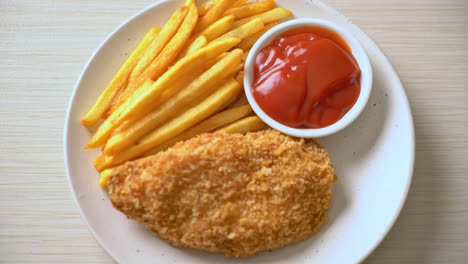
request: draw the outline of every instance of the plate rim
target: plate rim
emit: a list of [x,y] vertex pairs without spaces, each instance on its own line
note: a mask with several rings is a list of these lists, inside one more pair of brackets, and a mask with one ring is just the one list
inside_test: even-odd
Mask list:
[[71,95],[69,101],[66,113],[64,126],[63,141],[64,160],[68,185],[71,191],[73,199],[79,210],[80,216],[84,221],[88,229],[98,243],[111,258],[118,263],[122,263],[122,259],[107,247],[106,243],[103,242],[101,238],[90,224],[82,206],[78,199],[78,197],[73,185],[70,171],[68,149],[68,142],[70,122],[70,114],[74,104],[78,88],[81,84],[83,77],[88,70],[90,64],[105,45],[123,28],[130,22],[140,16],[154,8],[165,3],[172,0],[160,0],[145,7],[129,17],[122,22],[110,33],[104,39],[93,52],[81,71],[75,84]]
[[[368,45],[374,45],[374,47],[390,66],[389,69],[393,75],[397,77],[398,86],[392,89],[399,89],[403,96],[403,103],[408,111],[410,135],[409,135],[411,143],[410,150],[410,155],[411,159],[409,162],[408,176],[406,178],[406,184],[400,201],[391,219],[379,237],[357,261],[359,263],[363,262],[382,242],[391,230],[399,216],[406,202],[414,173],[415,155],[416,142],[415,141],[415,132],[413,116],[407,95],[403,85],[393,65],[385,55],[379,45],[363,30],[355,24],[350,19],[333,7],[319,0],[313,0],[312,3],[324,9],[328,9],[332,13],[345,19],[349,26],[353,27],[355,31],[359,32],[360,37],[365,38]],[[143,8],[123,21],[110,33],[106,37],[98,46],[87,61],[80,73],[75,84],[67,107],[64,125],[63,136],[63,144],[64,160],[68,186],[70,188],[74,202],[78,207],[80,215],[89,230],[97,242],[114,261],[121,263],[121,258],[108,248],[101,238],[90,224],[82,206],[78,199],[71,177],[69,162],[68,138],[70,133],[70,114],[74,104],[77,91],[90,64],[105,45],[124,27],[131,21],[158,6],[175,0],[160,0]]]

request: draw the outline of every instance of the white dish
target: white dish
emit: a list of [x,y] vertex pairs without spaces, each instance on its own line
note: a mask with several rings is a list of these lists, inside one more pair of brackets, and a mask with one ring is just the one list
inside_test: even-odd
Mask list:
[[328,150],[339,177],[334,189],[334,198],[329,214],[329,221],[318,234],[302,242],[244,259],[227,259],[221,254],[212,254],[190,249],[178,249],[153,236],[141,225],[128,219],[112,207],[107,195],[98,185],[99,175],[92,165],[92,160],[99,155],[99,150],[83,150],[92,134],[80,124],[80,120],[106,86],[125,59],[123,55],[133,50],[150,27],[162,25],[184,0],[158,2],[127,21],[107,38],[92,56],[78,80],[71,98],[65,123],[64,145],[65,163],[72,193],[89,228],[101,245],[117,262],[124,263],[291,263],[355,263],[363,260],[382,240],[396,219],[404,203],[411,181],[414,159],[414,131],[411,113],[403,87],[391,64],[372,40],[355,25],[337,11],[318,1],[295,1],[277,0],[278,5],[288,8],[298,17],[323,18],[334,22],[346,28],[354,34],[365,48],[371,62],[374,73],[374,85],[368,104],[362,113],[351,125],[340,132],[319,140]]
[[[286,134],[298,137],[312,138],[328,136],[340,131],[352,123],[360,114],[366,105],[372,89],[372,69],[367,55],[363,47],[350,31],[339,25],[328,20],[313,18],[301,18],[288,21],[274,27],[264,34],[255,44],[251,49],[245,63],[244,89],[248,101],[255,113],[269,126]],[[258,54],[263,48],[271,43],[276,37],[285,32],[292,29],[307,26],[315,26],[329,29],[337,33],[349,45],[351,52],[359,66],[361,73],[361,85],[359,97],[351,109],[337,122],[327,127],[315,129],[294,128],[282,124],[273,119],[264,112],[253,97],[252,88],[255,60]]]

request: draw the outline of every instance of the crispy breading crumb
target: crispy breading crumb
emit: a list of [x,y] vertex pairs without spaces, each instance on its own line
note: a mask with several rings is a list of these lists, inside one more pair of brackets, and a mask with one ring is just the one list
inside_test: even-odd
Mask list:
[[336,178],[333,167],[325,149],[313,140],[298,139],[283,135],[273,130],[269,130],[245,135],[213,134],[204,134],[176,145],[168,150],[150,157],[127,163],[113,170],[109,180],[108,189],[113,205],[129,217],[145,224],[148,229],[177,247],[190,247],[215,252],[225,252],[227,256],[243,257],[252,255],[256,252],[275,248],[305,239],[318,231],[328,218],[327,213],[332,197],[332,186]]

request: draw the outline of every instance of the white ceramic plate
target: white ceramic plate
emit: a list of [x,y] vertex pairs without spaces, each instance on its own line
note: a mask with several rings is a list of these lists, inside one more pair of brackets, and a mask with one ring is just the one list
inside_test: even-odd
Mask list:
[[182,0],[157,2],[125,22],[105,40],[88,62],[78,80],[70,102],[65,125],[64,145],[65,161],[71,189],[83,216],[91,231],[102,246],[115,260],[121,263],[312,263],[355,263],[363,260],[380,242],[394,223],[404,203],[411,181],[414,159],[414,133],[411,113],[403,87],[391,64],[373,41],[362,31],[337,11],[319,1],[277,0],[278,5],[288,8],[298,17],[310,17],[328,19],[349,29],[363,44],[370,59],[374,73],[374,86],[368,104],[358,119],[350,126],[335,135],[319,139],[329,152],[339,178],[334,188],[334,198],[329,214],[329,221],[317,235],[302,242],[244,259],[226,259],[223,254],[214,254],[188,249],[175,248],[149,233],[144,227],[134,221],[127,220],[125,216],[113,208],[106,193],[98,186],[98,174],[92,165],[92,160],[99,155],[99,150],[91,151],[83,149],[92,134],[80,124],[80,120],[91,106],[130,52],[135,48],[138,42],[152,26],[162,26]]

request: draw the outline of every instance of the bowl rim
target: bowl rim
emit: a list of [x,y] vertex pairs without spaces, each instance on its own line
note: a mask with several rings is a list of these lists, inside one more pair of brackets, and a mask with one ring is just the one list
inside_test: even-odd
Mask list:
[[[333,22],[324,19],[310,18],[300,18],[287,21],[276,26],[269,30],[260,37],[251,49],[245,62],[244,71],[244,88],[247,99],[254,112],[268,125],[273,128],[291,136],[311,138],[327,136],[335,133],[343,129],[352,123],[364,109],[370,96],[372,88],[372,81],[373,77],[371,64],[366,52],[362,45],[354,35],[343,27]],[[338,34],[349,46],[353,55],[361,70],[361,87],[359,97],[352,107],[340,120],[329,126],[321,128],[295,128],[287,126],[275,120],[266,114],[257,103],[253,97],[252,92],[253,71],[255,58],[261,49],[272,42],[275,37],[288,30],[303,26],[316,26],[332,30]]]

